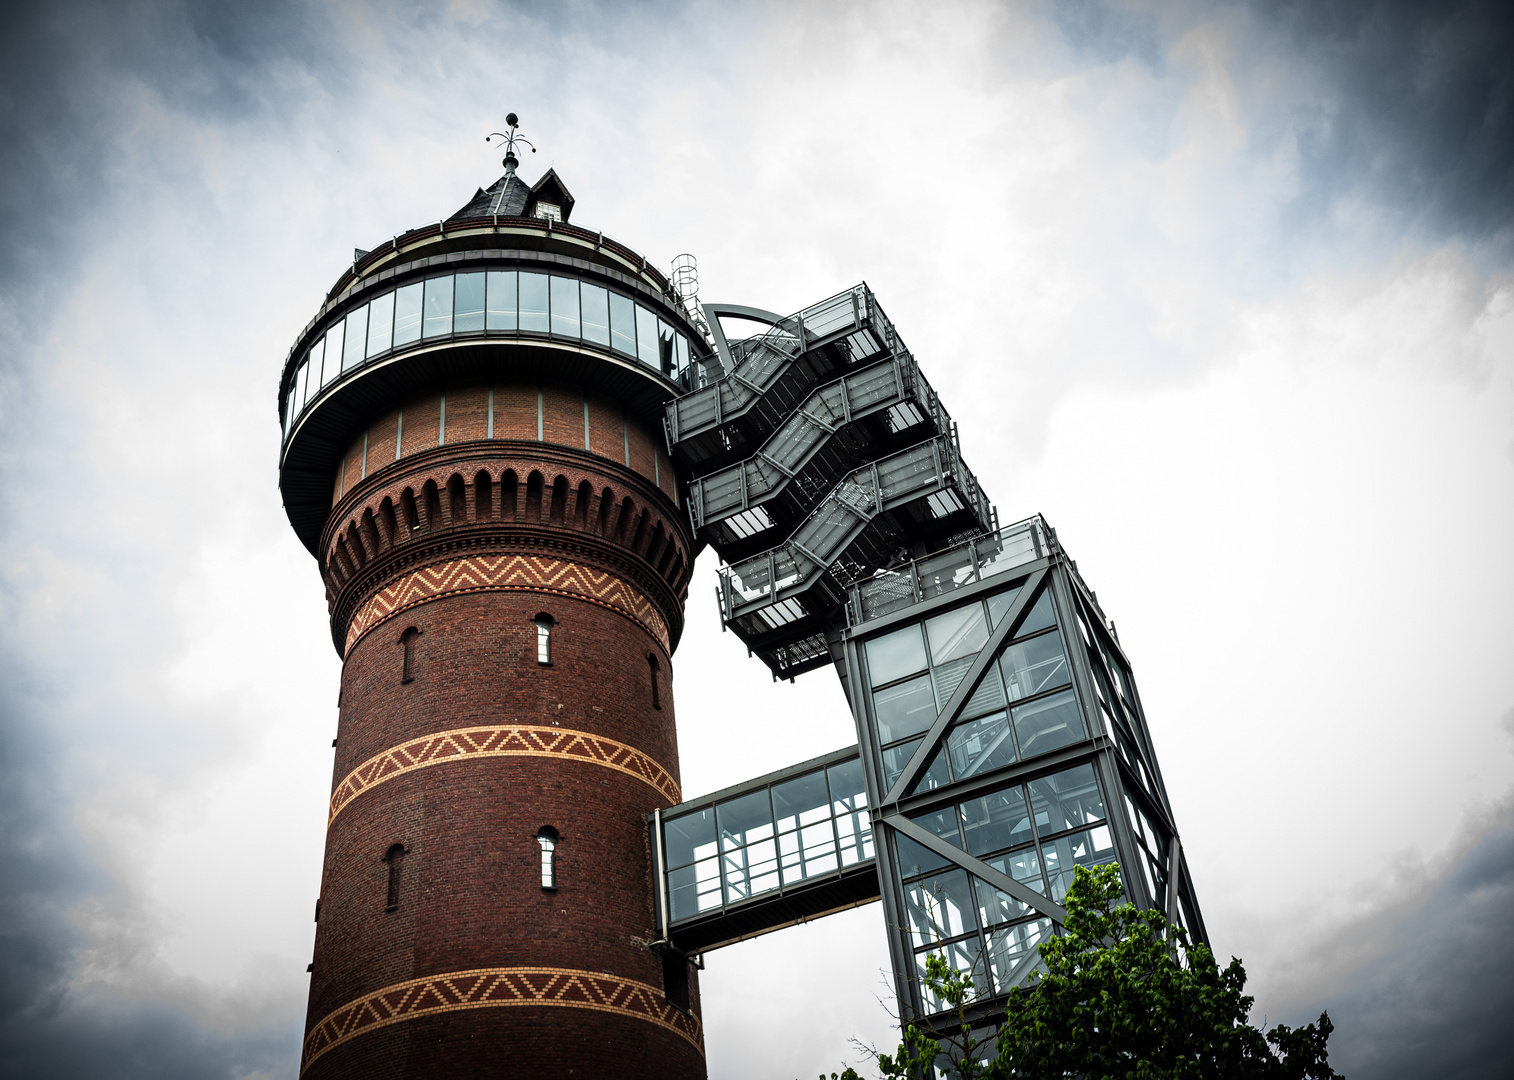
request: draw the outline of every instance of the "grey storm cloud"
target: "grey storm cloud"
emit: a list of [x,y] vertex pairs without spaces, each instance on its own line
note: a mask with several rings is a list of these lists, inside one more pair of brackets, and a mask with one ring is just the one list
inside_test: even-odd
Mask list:
[[1380,912],[1335,929],[1318,958],[1346,988],[1316,998],[1292,1011],[1305,1018],[1327,1008],[1336,1027],[1331,1054],[1335,1068],[1349,1077],[1398,1080],[1441,1075],[1476,1080],[1495,1080],[1514,1074],[1514,1048],[1510,1048],[1506,1026],[1514,1005],[1514,859],[1514,799],[1486,815],[1472,839],[1446,869],[1399,896],[1385,883],[1385,902]]
[[[10,322],[0,332],[30,347],[0,349],[5,430],[0,433],[0,475],[11,509],[0,529],[7,550],[19,544],[18,492],[30,485],[28,377],[15,358],[36,351],[27,298],[71,272],[98,221],[98,194],[109,182],[122,132],[134,122],[133,86],[144,88],[163,106],[230,126],[280,123],[280,97],[296,91],[274,72],[292,66],[335,96],[348,86],[358,59],[335,6],[297,2],[242,4],[139,1],[128,3],[10,4],[0,50],[0,278]],[[1306,88],[1267,121],[1299,138],[1302,217],[1324,216],[1338,200],[1360,194],[1434,235],[1510,243],[1514,210],[1514,12],[1497,3],[1359,3],[1292,2],[1232,7],[1257,31],[1258,46],[1300,73]],[[242,1030],[217,1029],[171,1003],[126,1001],[69,989],[86,935],[72,916],[79,903],[114,889],[72,824],[75,780],[64,774],[65,749],[43,721],[88,673],[83,660],[45,657],[9,618],[0,627],[0,649],[9,660],[0,720],[0,1075],[38,1077],[231,1077],[259,1069],[289,1072],[299,1035],[288,1023]],[[1474,1077],[1510,1074],[1511,1052],[1499,1029],[1514,999],[1514,819],[1504,807],[1446,871],[1380,914],[1337,928],[1335,947],[1350,975],[1348,989],[1297,1004],[1290,1023],[1328,1007],[1335,1021],[1338,1064],[1355,1080],[1445,1074]],[[1067,0],[1051,8],[1052,21],[1076,52],[1102,64],[1128,57],[1159,70],[1171,33],[1159,16],[1092,0]],[[0,605],[18,610],[13,573],[0,568]]]
[[1388,205],[1436,235],[1453,234],[1472,242],[1495,238],[1506,247],[1514,220],[1514,39],[1514,7],[1492,0],[1446,3],[1363,0],[1324,4],[1298,0],[1257,4],[1257,20],[1278,36],[1273,47],[1316,78],[1317,99],[1298,103],[1286,119],[1298,134],[1304,185],[1301,201],[1320,210],[1341,196],[1358,193]]

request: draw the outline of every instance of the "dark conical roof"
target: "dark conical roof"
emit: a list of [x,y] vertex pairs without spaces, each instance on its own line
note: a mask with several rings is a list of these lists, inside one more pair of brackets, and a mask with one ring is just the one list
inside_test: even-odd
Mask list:
[[487,217],[495,215],[512,217],[525,216],[528,202],[531,198],[531,189],[512,173],[503,176],[486,190],[480,188],[471,200],[450,217],[449,221],[463,219]]

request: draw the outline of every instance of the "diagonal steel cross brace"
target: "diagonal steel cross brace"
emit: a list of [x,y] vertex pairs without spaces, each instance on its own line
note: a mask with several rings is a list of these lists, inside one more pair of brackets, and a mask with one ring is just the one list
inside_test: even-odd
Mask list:
[[1032,908],[1059,925],[1064,924],[1067,916],[1065,908],[1013,878],[995,869],[969,853],[932,833],[898,813],[886,813],[879,819],[901,834],[941,856]]
[[884,806],[897,804],[925,766],[944,733],[976,691],[980,682],[1005,642],[1009,640],[1029,609],[1046,576],[1046,569],[1042,568],[1028,578],[1008,611],[994,630],[964,677],[897,779],[881,801]]

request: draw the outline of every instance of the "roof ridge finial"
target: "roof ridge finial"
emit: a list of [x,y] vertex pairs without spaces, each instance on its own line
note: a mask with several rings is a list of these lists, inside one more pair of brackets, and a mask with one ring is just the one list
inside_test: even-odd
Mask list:
[[512,112],[507,114],[506,121],[509,133],[494,132],[486,137],[486,142],[490,142],[495,136],[504,140],[506,152],[502,162],[507,179],[514,176],[518,160],[515,154],[516,143],[529,147],[534,155],[536,149],[530,141],[519,134],[518,129],[519,120],[517,114]]

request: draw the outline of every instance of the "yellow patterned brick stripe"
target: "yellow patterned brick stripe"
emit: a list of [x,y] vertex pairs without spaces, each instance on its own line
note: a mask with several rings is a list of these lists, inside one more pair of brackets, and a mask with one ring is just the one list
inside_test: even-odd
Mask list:
[[643,626],[668,650],[669,634],[665,620],[647,598],[615,575],[586,566],[547,557],[527,555],[469,556],[417,570],[378,592],[360,608],[348,628],[345,647],[348,654],[360,638],[378,624],[404,610],[440,596],[457,593],[499,591],[536,591],[572,596],[617,611]]
[[682,802],[680,788],[668,771],[645,753],[613,739],[584,732],[552,726],[500,725],[456,729],[415,738],[370,758],[349,773],[336,788],[330,800],[328,826],[351,801],[370,788],[405,773],[438,764],[502,756],[532,756],[567,757],[614,769],[646,782],[675,804]]
[[702,1026],[698,1018],[668,1005],[659,989],[643,983],[603,973],[543,967],[477,969],[415,979],[385,988],[338,1008],[319,1022],[307,1035],[303,1047],[301,1073],[326,1052],[366,1032],[414,1018],[470,1009],[517,1006],[556,1006],[594,1010],[638,1018],[662,1026],[688,1041],[703,1057]]

